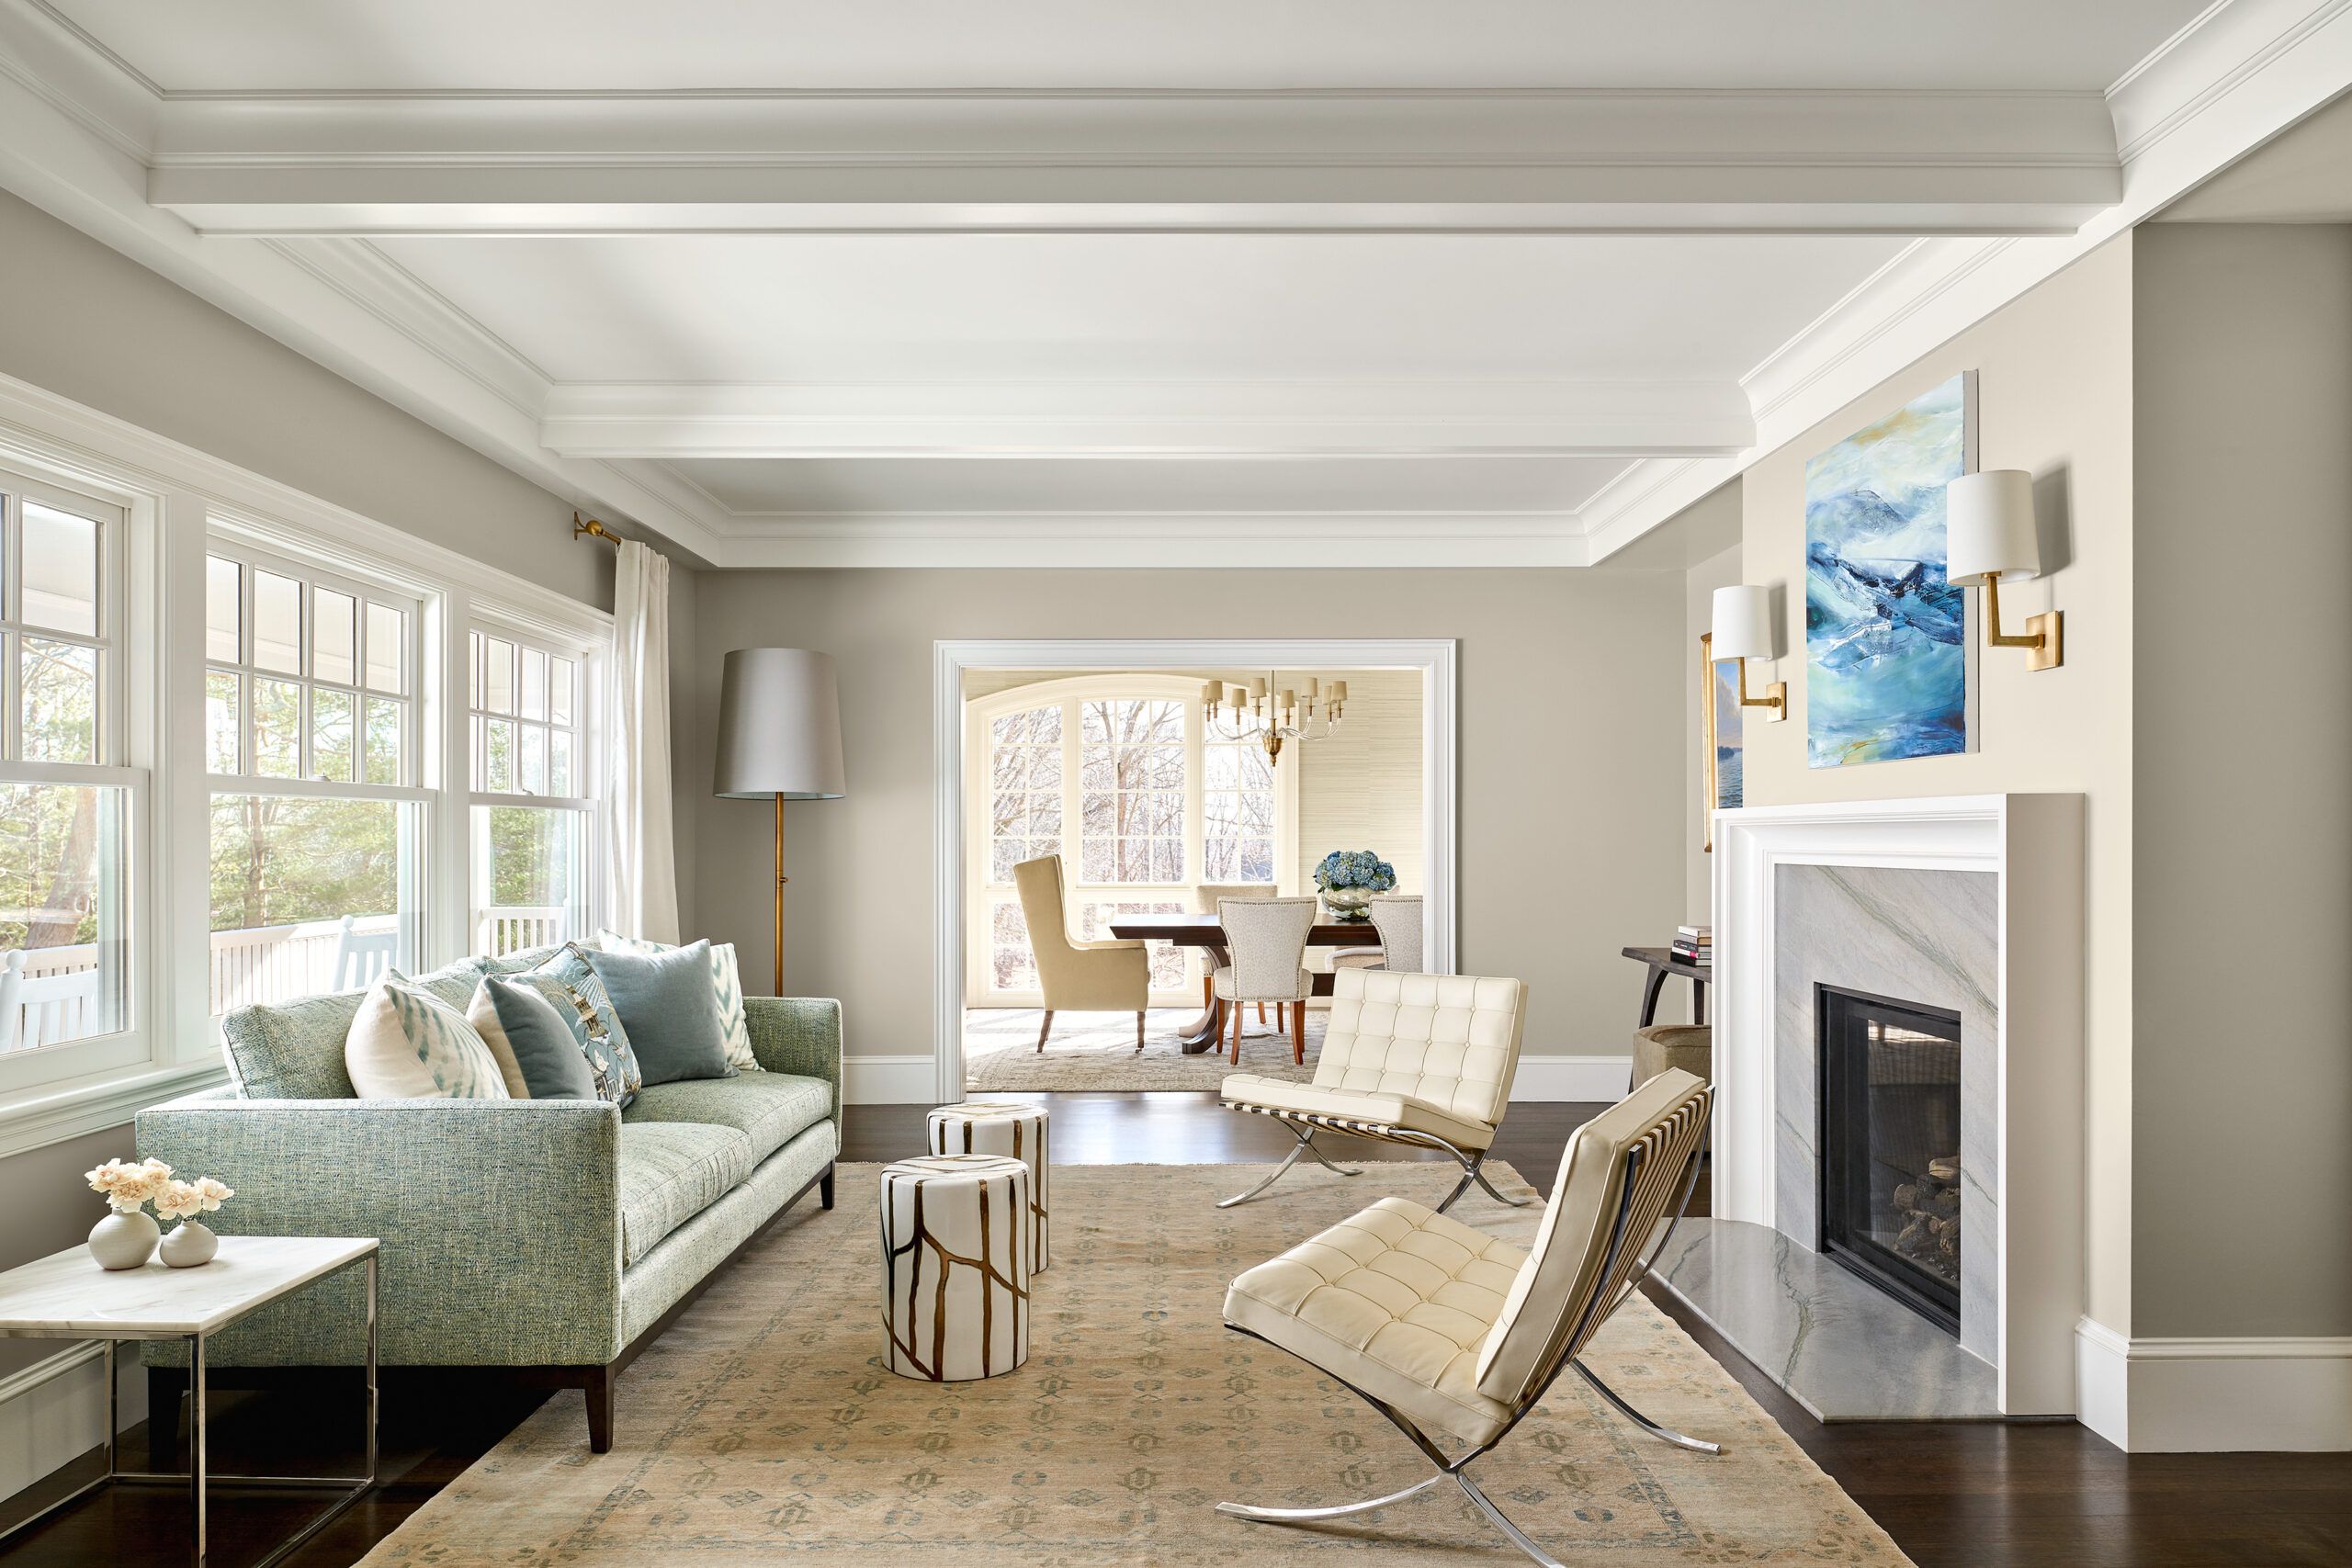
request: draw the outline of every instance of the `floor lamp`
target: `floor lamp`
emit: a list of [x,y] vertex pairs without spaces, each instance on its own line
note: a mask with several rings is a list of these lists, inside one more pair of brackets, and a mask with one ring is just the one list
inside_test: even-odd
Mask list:
[[835,665],[830,654],[797,649],[755,648],[730,651],[725,655],[713,794],[727,799],[774,800],[774,995],[783,996],[784,805],[788,800],[842,799],[845,787]]

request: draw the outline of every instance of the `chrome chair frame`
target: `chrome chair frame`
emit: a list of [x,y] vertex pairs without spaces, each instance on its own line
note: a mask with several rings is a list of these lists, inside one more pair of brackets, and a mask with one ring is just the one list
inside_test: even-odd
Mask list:
[[[1412,1497],[1447,1479],[1454,1481],[1467,1498],[1521,1551],[1544,1568],[1567,1568],[1512,1521],[1467,1473],[1467,1466],[1496,1449],[1540,1403],[1570,1365],[1614,1409],[1657,1439],[1701,1453],[1720,1454],[1720,1446],[1668,1428],[1650,1419],[1606,1384],[1577,1354],[1568,1354],[1553,1366],[1500,1431],[1457,1458],[1451,1458],[1406,1415],[1372,1394],[1318,1368],[1385,1416],[1435,1466],[1435,1472],[1401,1490],[1364,1501],[1312,1508],[1277,1508],[1227,1502],[1216,1504],[1218,1514],[1256,1522],[1287,1524],[1320,1522],[1363,1513]],[[1619,1308],[1648,1276],[1686,1211],[1709,1142],[1703,1132],[1690,1157],[1678,1199],[1655,1244],[1611,1300],[1598,1292],[1565,1344],[1577,1346]],[[1639,1244],[1625,1235],[1642,1156],[1638,1148],[1628,1153],[1625,1179],[1599,1278],[1607,1280],[1625,1247]],[[1227,1324],[1232,1331],[1271,1344],[1251,1331]]]
[[1345,1177],[1361,1174],[1335,1165],[1310,1143],[1316,1131],[1328,1130],[1412,1146],[1440,1150],[1451,1156],[1462,1168],[1462,1179],[1436,1210],[1442,1214],[1475,1183],[1498,1201],[1515,1207],[1524,1207],[1532,1200],[1508,1196],[1496,1188],[1481,1168],[1489,1150],[1469,1154],[1439,1134],[1382,1123],[1292,1111],[1221,1099],[1222,1108],[1272,1117],[1289,1126],[1300,1142],[1271,1174],[1245,1192],[1219,1201],[1216,1206],[1226,1209],[1257,1197],[1293,1167],[1302,1153],[1312,1154],[1319,1163]]

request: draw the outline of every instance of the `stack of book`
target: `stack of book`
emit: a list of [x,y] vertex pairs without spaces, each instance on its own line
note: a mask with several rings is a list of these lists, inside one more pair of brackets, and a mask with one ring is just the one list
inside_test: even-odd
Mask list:
[[1709,965],[1712,959],[1712,931],[1709,926],[1682,925],[1679,927],[1671,950],[1678,960],[1696,965]]

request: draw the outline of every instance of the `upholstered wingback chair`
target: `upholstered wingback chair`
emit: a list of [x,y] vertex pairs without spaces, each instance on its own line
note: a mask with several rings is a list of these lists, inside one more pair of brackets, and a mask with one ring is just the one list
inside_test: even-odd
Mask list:
[[1040,980],[1045,1011],[1036,1050],[1042,1053],[1057,1010],[1131,1010],[1136,1017],[1136,1052],[1143,1049],[1150,986],[1149,960],[1144,942],[1133,941],[1077,941],[1068,934],[1061,857],[1057,853],[1021,863],[1014,866],[1014,879]]
[[[1468,1475],[1466,1468],[1502,1440],[1570,1365],[1619,1412],[1661,1440],[1710,1455],[1718,1446],[1661,1427],[1627,1404],[1578,1357],[1648,1270],[1687,1202],[1703,1150],[1712,1091],[1693,1075],[1669,1069],[1572,1134],[1532,1248],[1527,1252],[1416,1202],[1390,1197],[1234,1280],[1225,1302],[1227,1325],[1284,1349],[1357,1393],[1396,1427],[1437,1468],[1406,1489],[1363,1502],[1303,1509],[1218,1504],[1226,1515],[1270,1523],[1321,1522],[1395,1504],[1450,1478],[1522,1551],[1549,1568],[1562,1566],[1515,1525]],[[1464,1447],[1454,1458],[1437,1446],[1447,1436]]]
[[1272,1173],[1249,1191],[1224,1201],[1222,1207],[1247,1201],[1269,1187],[1304,1154],[1340,1172],[1311,1143],[1323,1128],[1445,1151],[1463,1166],[1462,1180],[1438,1210],[1446,1211],[1475,1181],[1500,1201],[1518,1202],[1497,1190],[1479,1170],[1508,1104],[1521,1046],[1527,987],[1517,979],[1351,969],[1337,971],[1325,1037],[1313,1081],[1306,1085],[1247,1073],[1227,1076],[1220,1089],[1225,1107],[1275,1117],[1289,1125],[1299,1144]]
[[1305,950],[1315,921],[1317,900],[1312,897],[1221,898],[1217,906],[1219,923],[1227,939],[1230,963],[1212,976],[1215,996],[1231,1005],[1231,1060],[1239,1065],[1242,1002],[1274,1002],[1289,1008],[1295,1063],[1304,1062],[1304,1012],[1299,1006],[1312,992],[1313,978],[1304,966]]

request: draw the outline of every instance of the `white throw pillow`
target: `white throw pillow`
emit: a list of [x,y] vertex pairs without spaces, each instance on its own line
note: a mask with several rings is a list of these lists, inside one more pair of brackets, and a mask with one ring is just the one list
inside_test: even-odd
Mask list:
[[373,984],[360,1004],[345,1043],[346,1070],[360,1099],[445,1098],[504,1100],[512,1098],[494,1054],[464,1015],[394,970]]
[[[752,1052],[735,947],[730,943],[713,943],[710,948],[710,964],[727,1061],[740,1071],[763,1071]],[[673,945],[624,936],[608,929],[600,929],[596,943],[602,950],[619,953],[650,953],[672,951]]]

